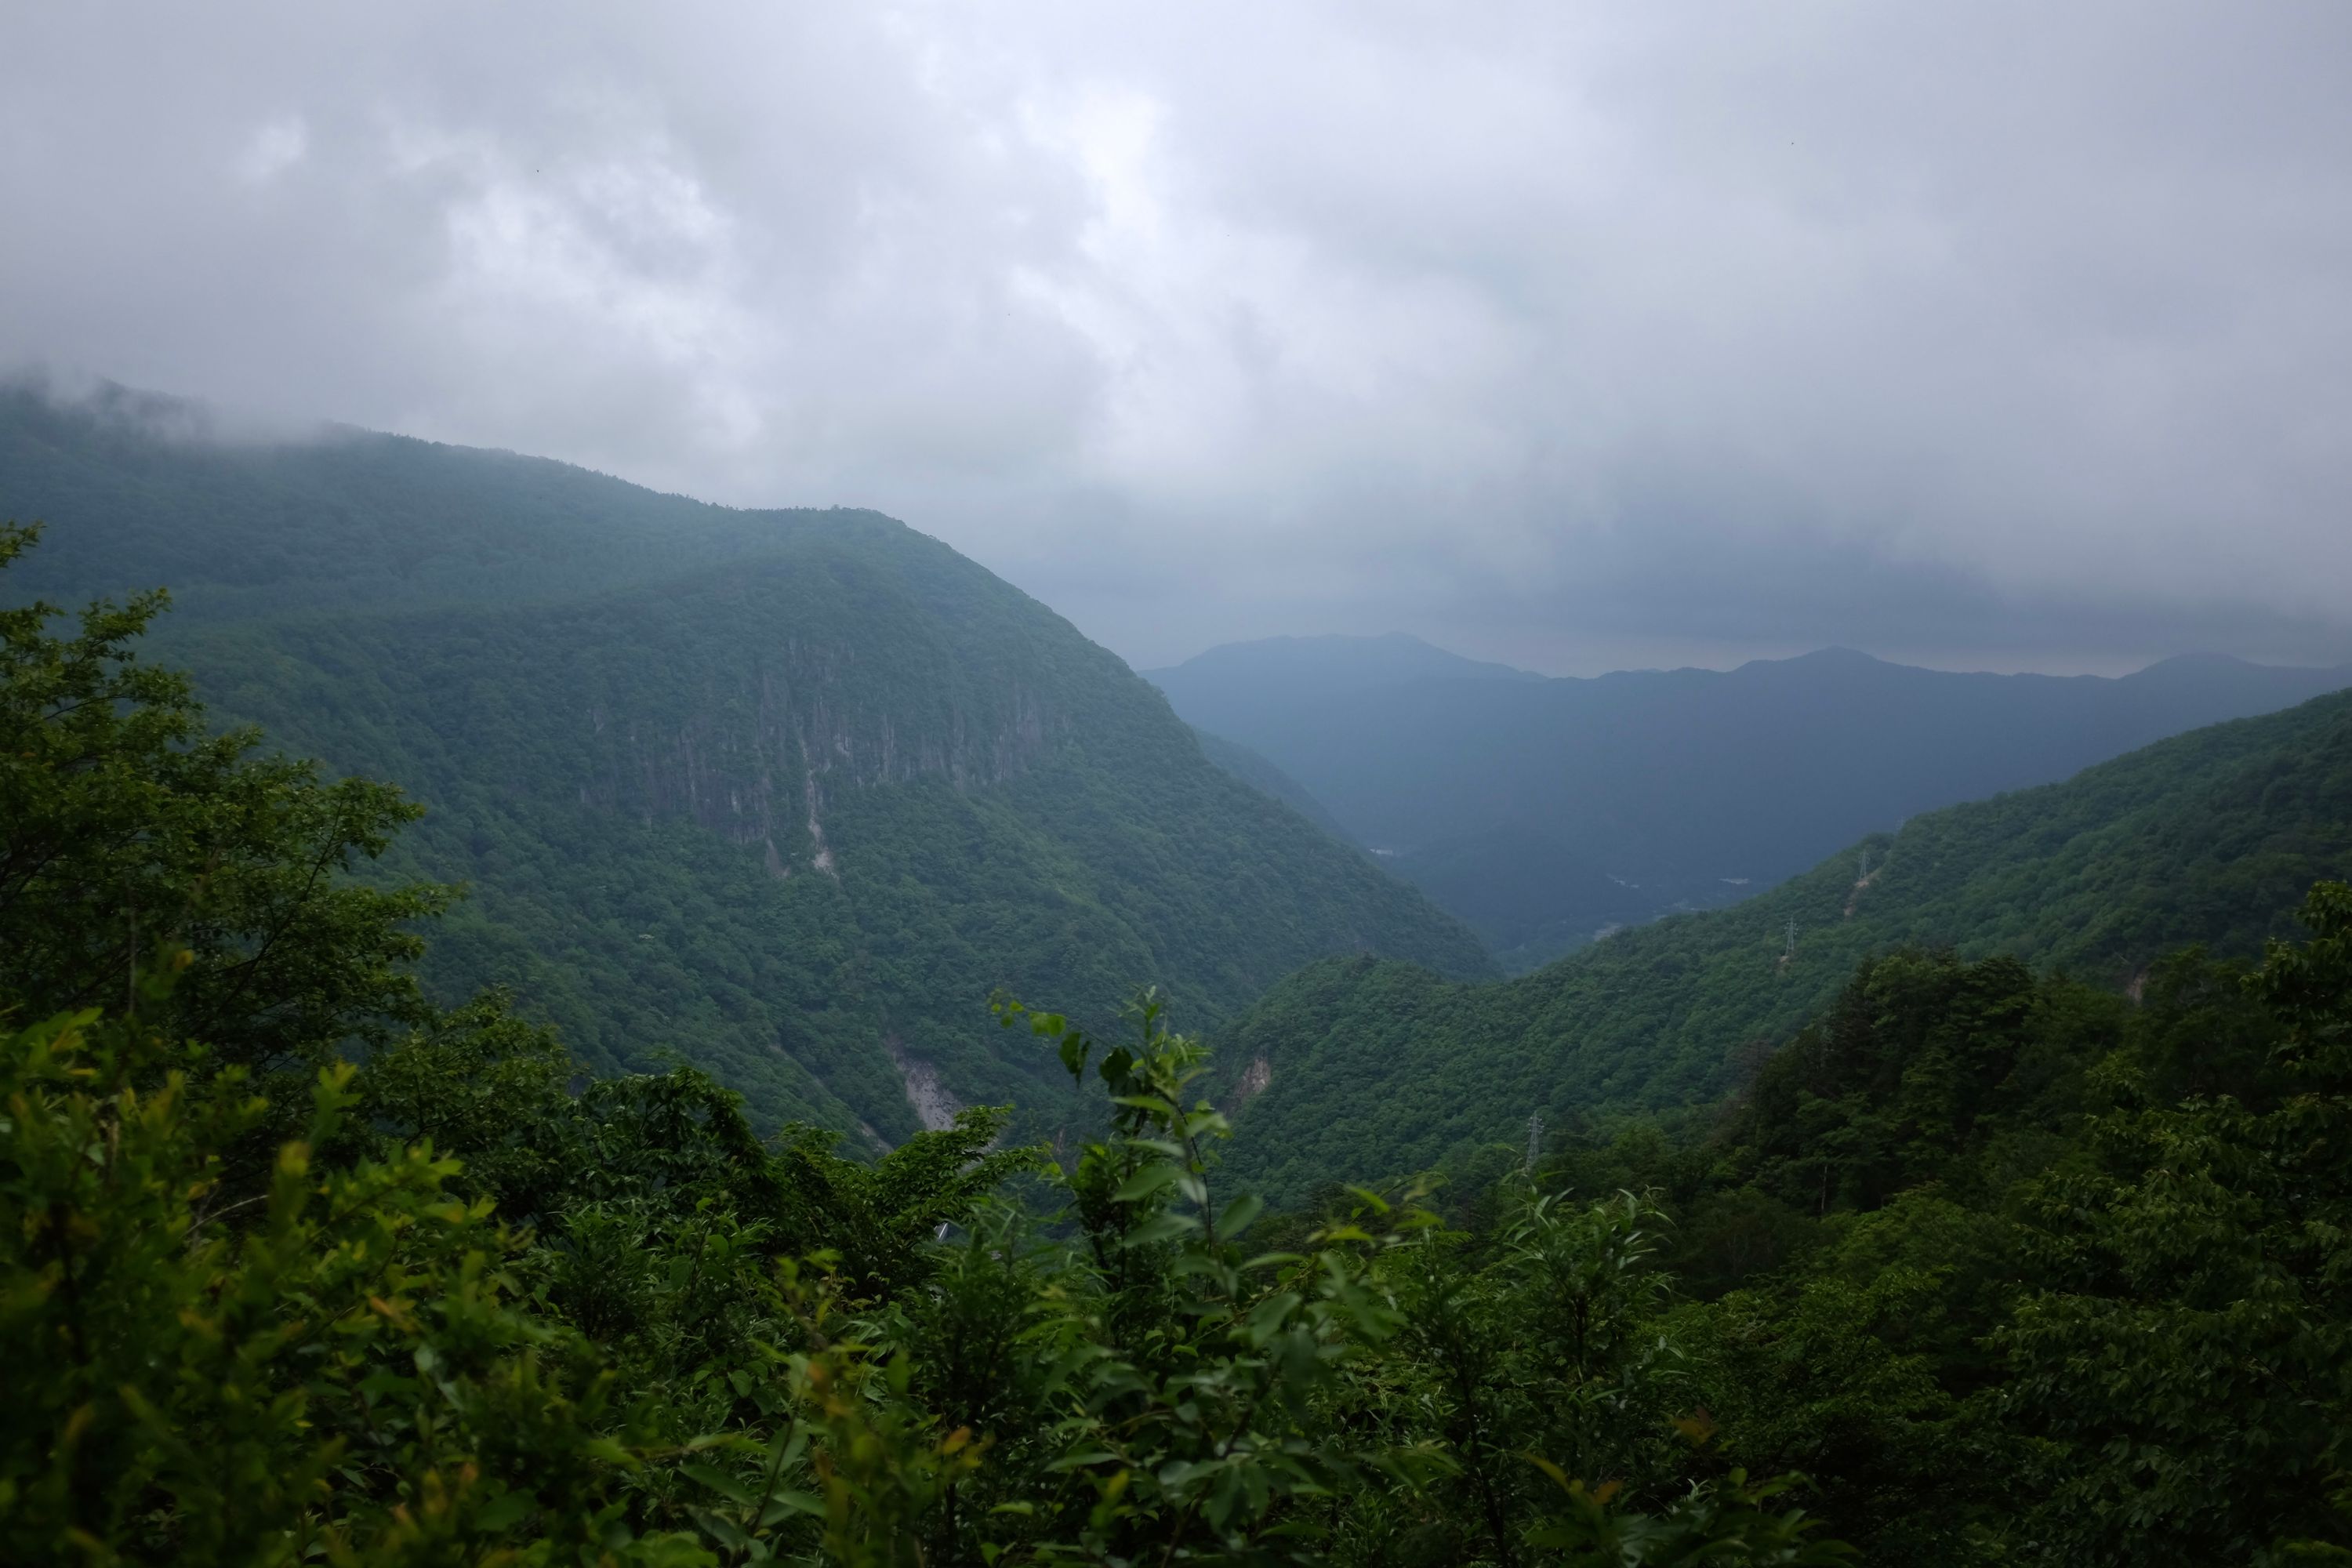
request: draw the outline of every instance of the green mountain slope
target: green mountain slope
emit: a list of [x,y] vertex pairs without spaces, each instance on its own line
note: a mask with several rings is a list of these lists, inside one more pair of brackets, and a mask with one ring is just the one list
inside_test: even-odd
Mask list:
[[1297,965],[1330,952],[1388,952],[1467,975],[1491,969],[1474,936],[1353,850],[1214,766],[1155,690],[1047,609],[936,542],[871,512],[730,512],[533,460],[343,432],[296,446],[191,440],[150,408],[64,410],[22,397],[0,404],[0,512],[46,516],[51,531],[23,588],[70,601],[165,581],[197,607],[158,650],[191,668],[219,717],[263,723],[274,743],[401,784],[432,808],[392,869],[468,882],[473,894],[434,943],[428,979],[444,995],[509,983],[592,1063],[635,1066],[672,1049],[721,1072],[764,1118],[804,1117],[893,1142],[962,1104],[1019,1100],[1034,1127],[1055,1126],[1068,1091],[985,1012],[992,987],[1055,999],[1105,1022],[1131,985],[1156,982],[1193,1025],[1217,1022]]
[[1280,801],[1342,842],[1352,843],[1340,825],[1311,794],[1254,750],[1197,728],[1192,732],[1208,759],[1228,773],[1263,794]]
[[1618,934],[1532,975],[1489,985],[1453,984],[1406,963],[1337,959],[1287,979],[1218,1037],[1226,1070],[1266,1086],[1240,1111],[1235,1161],[1242,1179],[1293,1200],[1332,1171],[1392,1174],[1442,1163],[1482,1142],[1521,1136],[1532,1113],[1554,1124],[1595,1110],[1689,1105],[1723,1093],[1761,1049],[1822,1006],[1866,955],[1905,943],[1950,944],[1967,957],[2005,952],[2121,985],[2163,951],[2194,942],[2242,952],[2277,932],[2311,881],[2352,874],[2352,694],[2336,694],[2279,714],[2222,724],[2153,745],[2057,784],[1922,816],[1733,909],[1673,918]]

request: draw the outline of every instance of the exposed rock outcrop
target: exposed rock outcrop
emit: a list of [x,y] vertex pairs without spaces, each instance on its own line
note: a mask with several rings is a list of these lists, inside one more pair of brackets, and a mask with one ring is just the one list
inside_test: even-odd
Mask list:
[[[799,865],[838,878],[837,847],[827,843],[821,820],[830,793],[939,777],[961,792],[996,785],[1024,773],[1067,720],[1050,711],[1036,693],[1016,681],[988,696],[972,713],[964,702],[930,704],[919,696],[890,704],[842,689],[849,651],[795,643],[744,670],[739,680],[713,682],[689,708],[668,715],[614,714],[605,701],[587,701],[582,708],[590,775],[577,785],[580,804],[649,820],[682,816],[738,844],[761,847],[772,874],[784,879]],[[785,848],[803,827],[809,843],[804,856]]]
[[964,1109],[962,1103],[945,1089],[935,1068],[907,1051],[895,1035],[884,1037],[885,1048],[900,1076],[908,1100],[921,1125],[928,1131],[943,1131],[952,1126],[957,1113]]

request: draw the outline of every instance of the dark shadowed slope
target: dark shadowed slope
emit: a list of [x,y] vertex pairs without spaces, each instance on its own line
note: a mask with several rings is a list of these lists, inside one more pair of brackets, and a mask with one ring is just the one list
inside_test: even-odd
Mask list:
[[1242,1113],[1236,1160],[1243,1178],[1291,1199],[1332,1171],[1391,1174],[1438,1163],[1481,1142],[1521,1136],[1533,1112],[1557,1125],[1580,1112],[1698,1103],[1729,1088],[1742,1060],[1818,1009],[1866,955],[1905,943],[1952,944],[1968,957],[2003,952],[2121,985],[2163,951],[2195,942],[2242,953],[2289,928],[2289,915],[2313,880],[2352,875],[2352,693],[2168,740],[2053,784],[1921,816],[1733,909],[1672,918],[1621,933],[1533,974],[1499,984],[1457,985],[1404,963],[1349,959],[1321,963],[1286,982],[1219,1037],[1220,1055],[1233,1074],[1259,1063],[1266,1087]]
[[1342,842],[1353,843],[1337,821],[1312,795],[1260,754],[1237,742],[1196,728],[1193,732],[1206,758],[1234,777],[1289,807]]

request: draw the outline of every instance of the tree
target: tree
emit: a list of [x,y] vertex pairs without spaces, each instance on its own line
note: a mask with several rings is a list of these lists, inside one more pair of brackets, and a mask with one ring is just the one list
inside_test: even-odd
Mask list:
[[[294,1069],[297,1121],[302,1084],[342,1044],[386,1041],[431,1016],[408,966],[422,948],[407,923],[445,908],[455,889],[418,883],[383,889],[352,879],[419,809],[390,786],[356,778],[323,783],[315,764],[259,754],[254,731],[209,734],[186,676],[142,662],[132,645],[168,602],[159,590],[120,606],[99,603],[83,611],[76,636],[52,636],[56,607],[40,602],[0,611],[0,1015],[24,1022],[79,1009],[166,1008],[153,1023],[170,1036],[207,1041],[212,1063]],[[138,969],[167,938],[191,956],[165,1002],[144,1000]],[[0,571],[35,544],[38,529],[0,524]]]
[[2028,1187],[2033,1289],[1997,1338],[2015,1375],[2004,1396],[2011,1417],[2044,1441],[2040,1528],[2061,1558],[2123,1563],[2231,1561],[2262,1563],[2352,1554],[2352,887],[2326,882],[2314,889],[2302,913],[2312,938],[2301,945],[2274,942],[2246,987],[2284,1026],[2274,1061],[2290,1086],[2262,1110],[2226,1096],[2149,1103],[2133,1063],[2114,1067],[2125,1108],[2095,1119],[2088,1131],[2091,1168],[2058,1173]]

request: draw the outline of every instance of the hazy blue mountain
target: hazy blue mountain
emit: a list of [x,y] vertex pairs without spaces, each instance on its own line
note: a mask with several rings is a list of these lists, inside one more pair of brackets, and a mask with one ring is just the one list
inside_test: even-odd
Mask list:
[[[1723,904],[1777,883],[1864,833],[1892,829],[1917,812],[2063,778],[2089,764],[2203,724],[2273,710],[2352,683],[2352,670],[2269,668],[2210,655],[2168,660],[2125,679],[1958,674],[1904,667],[1842,648],[1716,671],[1633,671],[1590,679],[1538,679],[1460,661],[1407,639],[1316,640],[1313,658],[1280,643],[1233,645],[1154,676],[1187,721],[1257,750],[1316,796],[1353,837],[1391,855],[1394,867],[1442,866],[1419,881],[1523,967],[1552,956],[1621,918],[1591,873],[1631,889],[1646,913]],[[1504,879],[1473,875],[1480,843],[1548,845],[1538,863],[1556,866],[1559,893],[1547,899],[1509,853],[1487,856]]]
[[1486,940],[1507,972],[1529,969],[1619,927],[1648,919],[1656,912],[1656,900],[1643,889],[1603,871],[1597,863],[1576,855],[1546,833],[1514,823],[1381,858],[1383,864],[1467,921]]
[[1300,709],[1341,696],[1356,696],[1422,680],[1478,680],[1526,684],[1544,678],[1507,666],[1468,659],[1402,632],[1370,637],[1342,636],[1286,637],[1217,646],[1178,666],[1141,672],[1166,694],[1179,712],[1201,728],[1265,751],[1255,739]]
[[1216,766],[1158,692],[1046,608],[934,540],[870,511],[731,511],[552,463],[341,429],[290,440],[226,437],[187,405],[124,392],[66,409],[24,391],[0,397],[0,516],[46,520],[48,533],[7,587],[69,603],[167,584],[180,605],[157,653],[191,668],[219,718],[262,722],[274,743],[401,784],[430,806],[394,869],[469,883],[473,894],[434,942],[427,979],[446,994],[509,983],[590,1061],[614,1068],[681,1050],[741,1089],[764,1118],[803,1117],[893,1141],[957,1103],[1021,1101],[1033,1127],[1051,1127],[1068,1093],[1059,1068],[993,1025],[984,1004],[995,986],[1108,1024],[1130,986],[1160,984],[1188,1026],[1213,1025],[1299,964],[1330,952],[1391,952],[1465,975],[1491,972],[1475,936],[1357,850]]

